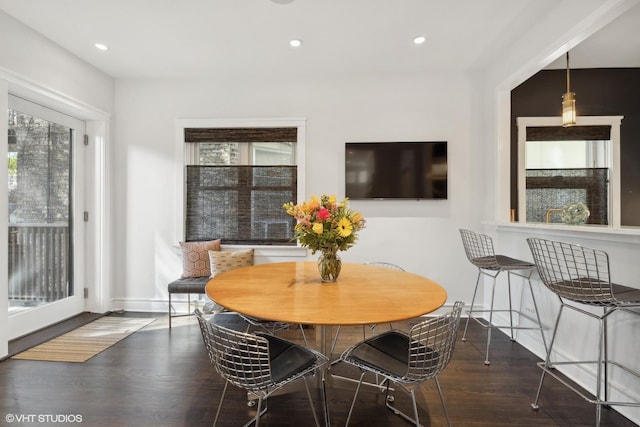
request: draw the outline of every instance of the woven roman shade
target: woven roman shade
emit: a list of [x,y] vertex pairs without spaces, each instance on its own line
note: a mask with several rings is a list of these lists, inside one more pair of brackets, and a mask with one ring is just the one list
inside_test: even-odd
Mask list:
[[297,142],[297,128],[293,127],[281,128],[268,128],[184,128],[184,142],[189,143],[212,142],[229,143],[273,142]]
[[569,203],[582,202],[590,209],[590,216],[586,223],[591,224],[608,225],[608,192],[609,170],[605,168],[574,168],[570,169],[528,169],[526,172],[527,222],[545,222],[546,214],[549,209],[559,209]]
[[186,241],[193,241],[220,238],[227,244],[296,244],[291,239],[295,222],[282,208],[283,203],[297,200],[297,166],[187,166],[186,231]]
[[583,141],[593,141],[610,140],[611,126],[601,125],[603,126],[573,126],[569,127],[555,126],[546,126],[532,127],[528,126],[526,129],[526,141],[562,141],[566,140]]

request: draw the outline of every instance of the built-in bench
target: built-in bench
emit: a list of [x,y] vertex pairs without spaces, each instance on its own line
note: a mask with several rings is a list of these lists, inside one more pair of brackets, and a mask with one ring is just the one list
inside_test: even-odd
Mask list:
[[[168,284],[169,304],[169,326],[171,329],[172,323],[172,318],[192,315],[193,313],[191,309],[191,294],[204,294],[206,284],[210,278],[209,276],[204,276],[198,277],[179,278],[173,281]],[[172,294],[187,294],[188,308],[187,313],[181,314],[172,314]]]

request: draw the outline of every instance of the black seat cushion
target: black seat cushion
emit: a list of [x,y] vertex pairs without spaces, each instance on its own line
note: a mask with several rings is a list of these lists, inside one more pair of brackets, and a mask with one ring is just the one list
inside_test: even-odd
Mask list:
[[640,303],[640,289],[634,288],[629,287],[624,285],[612,284],[612,292],[615,298],[618,302],[629,303]]
[[496,255],[496,259],[499,265],[504,269],[526,269],[535,267],[535,264],[530,262],[517,259],[502,255]]
[[565,280],[553,283],[552,288],[563,297],[585,304],[603,306],[612,306],[628,304],[640,304],[640,289],[630,287],[623,285],[615,284],[587,277],[583,278],[582,277],[571,280]]
[[471,259],[473,264],[480,268],[488,270],[512,270],[529,269],[535,267],[535,265],[529,262],[501,255],[497,255],[493,256],[479,257]]
[[205,293],[205,288],[207,283],[210,278],[209,276],[204,276],[200,277],[179,278],[173,281],[168,284],[168,293],[199,293],[201,294]]
[[[409,352],[410,338],[403,334],[393,331],[389,331],[364,341],[358,345],[351,353],[351,357],[355,360],[363,364],[400,378],[408,375],[409,369]],[[415,348],[412,351],[412,365],[420,359],[423,363],[416,363],[416,368],[422,368],[426,374],[431,368],[436,366],[438,361],[438,354],[430,348],[418,343],[414,343]]]
[[364,341],[357,346],[351,354],[354,359],[364,364],[400,377],[406,375],[408,368],[409,342],[409,337],[393,331],[390,331]]
[[303,346],[295,344],[281,338],[266,334],[258,334],[268,340],[271,365],[271,377],[273,382],[279,382],[295,374],[300,372],[314,364],[316,357],[313,352]]

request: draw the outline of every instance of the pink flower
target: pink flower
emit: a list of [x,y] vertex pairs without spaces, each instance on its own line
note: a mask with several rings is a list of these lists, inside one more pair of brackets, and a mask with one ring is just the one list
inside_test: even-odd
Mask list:
[[330,217],[330,213],[329,210],[323,207],[317,213],[317,218],[322,221],[326,220]]

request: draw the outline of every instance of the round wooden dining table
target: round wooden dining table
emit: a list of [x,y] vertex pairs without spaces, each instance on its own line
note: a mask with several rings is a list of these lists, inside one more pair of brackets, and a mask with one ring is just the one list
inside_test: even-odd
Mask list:
[[439,284],[427,278],[407,272],[373,265],[344,263],[337,282],[321,282],[316,262],[282,262],[255,265],[224,272],[209,280],[206,286],[206,292],[209,297],[227,309],[255,317],[298,324],[319,325],[357,325],[393,322],[418,317],[436,310],[444,304],[448,294]]

